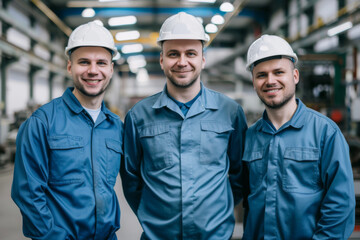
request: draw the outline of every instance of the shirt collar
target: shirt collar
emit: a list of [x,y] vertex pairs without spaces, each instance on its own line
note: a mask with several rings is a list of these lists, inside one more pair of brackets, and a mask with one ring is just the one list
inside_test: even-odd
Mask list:
[[[74,113],[78,114],[82,111],[84,110],[84,109],[81,104],[78,100],[73,93],[74,88],[72,87],[68,87],[62,96],[63,99],[67,105]],[[109,113],[111,116],[111,112],[105,106],[104,101],[102,101],[101,107],[101,111],[108,115]]]
[[[305,125],[306,117],[306,106],[303,104],[301,100],[297,98],[296,100],[297,106],[296,112],[294,114],[290,120],[281,127],[278,131],[280,131],[283,129],[291,126],[291,127],[299,129]],[[269,119],[265,110],[263,113],[263,116],[258,125],[256,129],[259,131],[259,130],[263,130],[263,131],[268,127],[266,126],[273,126]]]
[[[204,86],[202,82],[201,83],[201,88],[200,95],[197,99],[193,99],[196,103],[198,99],[199,100],[201,101],[201,105],[208,109],[219,109],[219,104],[215,101],[217,100],[213,98],[208,89]],[[160,108],[167,106],[171,103],[170,102],[174,103],[174,102],[167,94],[167,85],[165,84],[164,88],[160,95],[153,105],[153,108],[157,109]]]

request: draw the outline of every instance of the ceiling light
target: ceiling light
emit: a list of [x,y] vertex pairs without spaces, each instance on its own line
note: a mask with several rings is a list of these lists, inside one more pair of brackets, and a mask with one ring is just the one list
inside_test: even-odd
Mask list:
[[136,30],[132,31],[120,32],[116,33],[115,38],[118,42],[119,41],[134,40],[139,38],[140,37],[140,33],[137,31]]
[[133,73],[137,72],[139,68],[145,67],[147,63],[144,56],[142,55],[138,55],[134,56],[131,56],[127,58],[127,61],[129,65],[130,71],[134,72]]
[[137,18],[134,16],[124,16],[122,17],[113,17],[108,20],[108,22],[109,26],[113,26],[128,25],[135,24],[137,22]]
[[207,24],[205,27],[206,32],[211,33],[216,33],[218,30],[217,26],[215,24],[209,23],[211,24]]
[[86,18],[90,18],[95,16],[95,12],[93,8],[85,8],[82,12],[82,17]]
[[352,28],[353,25],[352,22],[348,21],[349,22],[346,22],[330,29],[329,29],[327,33],[329,37],[334,36],[351,28]]
[[217,1],[215,0],[188,0],[188,2],[192,2],[207,3],[213,3]]
[[225,21],[223,17],[221,15],[217,14],[215,15],[211,18],[211,22],[214,24],[220,25],[224,23]]
[[143,50],[143,45],[141,44],[131,44],[127,45],[124,45],[121,49],[121,51],[125,54],[133,53],[142,52]]
[[220,11],[227,12],[232,12],[234,10],[234,6],[229,2],[223,2],[220,6]]

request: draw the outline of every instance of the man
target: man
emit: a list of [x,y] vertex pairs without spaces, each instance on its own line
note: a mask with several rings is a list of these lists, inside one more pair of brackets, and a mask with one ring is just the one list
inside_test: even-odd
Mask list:
[[113,38],[110,31],[92,21],[76,28],[72,33],[65,51],[69,59],[66,67],[74,82],[74,88],[68,88],[62,96],[41,107],[20,127],[17,139],[17,146],[12,193],[12,198],[19,207],[23,217],[23,231],[25,236],[34,239],[58,240],[65,239],[112,239],[117,239],[115,233],[119,228],[120,210],[117,198],[113,188],[119,171],[122,151],[123,124],[118,116],[110,112],[104,105],[103,98],[113,73],[113,64],[112,59],[117,53]]
[[234,226],[233,206],[241,200],[241,162],[245,133],[247,126],[242,108],[234,101],[221,94],[208,89],[201,83],[200,76],[205,64],[203,53],[203,45],[207,40],[202,24],[194,16],[181,12],[168,18],[162,25],[158,42],[162,49],[160,56],[160,64],[166,76],[166,84],[163,91],[139,102],[129,111],[125,119],[124,152],[124,162],[121,168],[122,183],[126,199],[139,220],[144,230],[141,239],[170,239],[224,240],[231,238]]
[[282,38],[271,35],[264,35],[253,43],[248,50],[247,61],[247,69],[251,72],[254,88],[265,107],[263,117],[247,130],[245,150],[243,158],[244,168],[249,172],[249,192],[247,200],[246,218],[244,222],[244,239],[345,239],[349,237],[354,229],[355,211],[355,199],[352,170],[349,155],[349,148],[341,132],[335,123],[325,116],[306,107],[295,95],[296,85],[299,81],[299,71],[294,67],[298,59],[290,45]]

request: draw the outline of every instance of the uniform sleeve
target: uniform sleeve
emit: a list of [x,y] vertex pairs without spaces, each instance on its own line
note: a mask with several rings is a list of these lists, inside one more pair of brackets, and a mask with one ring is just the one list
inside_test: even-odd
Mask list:
[[25,236],[34,239],[54,240],[67,239],[67,234],[65,230],[57,226],[51,212],[48,208],[45,193],[47,189],[48,171],[48,154],[46,138],[46,130],[42,122],[37,117],[31,117],[20,126],[16,141],[16,150],[14,172],[11,196],[14,201],[20,209],[23,219],[23,231]]
[[121,169],[120,173],[121,177],[124,194],[127,201],[130,206],[135,214],[137,215],[137,210],[139,206],[143,185],[140,169],[141,163],[142,153],[139,140],[137,134],[136,128],[133,116],[130,110],[125,118],[124,125],[125,132],[124,133],[124,154],[122,160]]
[[349,147],[340,131],[339,130],[327,138],[324,144],[323,155],[321,158],[321,176],[324,187],[326,190],[320,210],[320,215],[315,233],[313,239],[348,239],[353,231],[355,223],[355,198],[353,177],[351,164],[349,154]]
[[228,149],[228,154],[230,162],[229,174],[229,178],[232,190],[235,205],[239,203],[243,197],[242,191],[243,193],[243,176],[242,157],[244,149],[245,135],[247,129],[247,125],[244,112],[239,105],[236,118],[234,124],[234,130],[231,134]]

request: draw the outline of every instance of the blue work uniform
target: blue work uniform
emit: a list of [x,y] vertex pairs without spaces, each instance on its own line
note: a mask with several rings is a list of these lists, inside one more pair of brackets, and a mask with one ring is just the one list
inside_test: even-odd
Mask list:
[[291,119],[280,128],[276,130],[268,119],[265,111],[263,117],[248,129],[246,134],[245,149],[243,160],[244,166],[249,172],[249,194],[247,200],[248,206],[246,210],[246,216],[243,240],[272,239],[289,239],[293,240],[302,239],[348,239],[354,229],[355,213],[355,199],[353,177],[348,145],[337,125],[327,117],[305,106],[301,101],[297,98],[297,110]]
[[201,93],[188,110],[186,117],[179,107],[166,93],[166,85],[164,91],[138,102],[128,113],[125,119],[124,152],[124,161],[121,168],[122,183],[126,199],[138,218],[144,231],[141,239],[170,239],[223,240],[231,238],[234,227],[234,217],[233,213],[234,203],[238,203],[242,197],[242,183],[240,179],[242,168],[241,160],[247,123],[242,108],[234,101],[224,95],[208,89],[202,85]]
[[113,188],[119,171],[122,152],[123,124],[118,116],[112,113],[102,104],[101,111],[95,123],[79,102],[72,92],[72,88],[68,88],[62,96],[51,101],[38,109],[20,127],[17,138],[12,197],[20,209],[23,217],[23,231],[25,236],[33,239],[54,240],[70,239],[75,240],[112,240],[117,239],[115,233],[120,228],[120,209],[116,194]]

